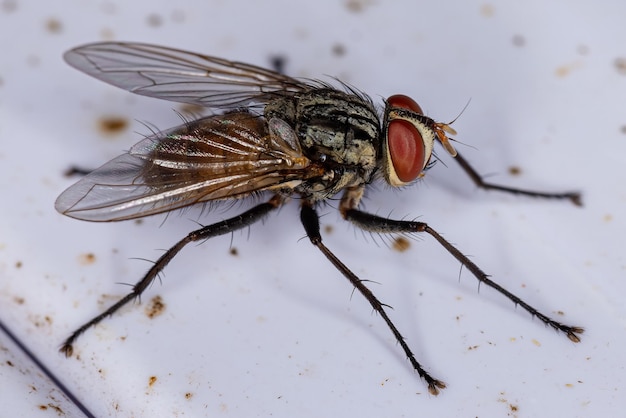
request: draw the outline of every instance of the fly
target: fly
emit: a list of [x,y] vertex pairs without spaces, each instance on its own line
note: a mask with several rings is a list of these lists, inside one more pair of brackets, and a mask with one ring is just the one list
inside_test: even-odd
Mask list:
[[55,206],[60,213],[77,219],[99,222],[128,220],[165,212],[199,203],[241,198],[262,192],[270,195],[266,201],[236,216],[201,228],[190,233],[163,254],[126,296],[76,330],[63,344],[60,351],[71,357],[76,339],[84,332],[140,296],[166,266],[187,244],[230,233],[259,221],[294,197],[300,202],[300,220],[310,241],[367,300],[388,326],[415,370],[426,383],[431,394],[435,395],[446,385],[428,373],[418,361],[387,313],[386,306],[371,291],[322,241],[317,206],[341,192],[339,211],[344,219],[364,230],[380,234],[406,234],[425,233],[431,236],[483,284],[493,288],[543,322],[577,343],[584,328],[563,324],[542,313],[489,278],[487,274],[430,226],[422,222],[390,219],[367,213],[358,208],[364,191],[372,182],[381,180],[394,187],[407,186],[422,177],[431,164],[434,144],[438,143],[455,159],[478,187],[534,197],[568,200],[581,206],[580,193],[549,193],[524,190],[486,183],[450,143],[455,132],[450,126],[427,117],[417,103],[407,96],[393,95],[386,100],[379,110],[368,96],[344,84],[339,89],[321,81],[295,79],[261,67],[159,46],[134,43],[105,42],[85,45],[69,51],[63,56],[70,65],[98,79],[137,94],[221,110],[221,114],[184,122],[181,126],[147,136],[125,153],[85,176],[58,197]]

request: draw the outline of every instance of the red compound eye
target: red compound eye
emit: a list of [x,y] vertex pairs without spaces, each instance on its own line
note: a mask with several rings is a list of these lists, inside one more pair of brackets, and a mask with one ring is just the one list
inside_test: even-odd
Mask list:
[[407,109],[417,113],[423,116],[423,111],[416,101],[409,97],[405,95],[394,95],[389,97],[387,101],[389,105],[393,107],[397,107]]
[[[397,178],[403,183],[408,183],[416,179],[424,168],[425,162],[425,148],[422,136],[415,125],[405,120],[396,119],[391,121],[388,126],[387,135],[387,144],[389,157]],[[390,97],[387,101],[390,106],[407,109],[417,113],[422,114],[420,106],[412,99],[403,95],[395,95]]]

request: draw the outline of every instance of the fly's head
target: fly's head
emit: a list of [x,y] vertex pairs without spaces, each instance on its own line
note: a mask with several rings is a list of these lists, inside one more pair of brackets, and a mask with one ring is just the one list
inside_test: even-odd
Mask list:
[[456,153],[447,135],[456,133],[448,124],[436,122],[432,119],[423,115],[421,107],[412,99],[403,95],[395,95],[387,98],[383,124],[382,148],[383,156],[382,160],[384,177],[389,184],[395,187],[404,186],[423,176],[425,170],[431,159],[435,141],[439,141],[446,151],[454,157]]

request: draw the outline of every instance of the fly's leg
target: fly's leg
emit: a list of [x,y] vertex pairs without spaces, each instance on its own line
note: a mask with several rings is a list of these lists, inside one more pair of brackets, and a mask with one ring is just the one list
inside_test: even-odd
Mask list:
[[242,228],[249,226],[265,217],[269,212],[279,207],[285,200],[281,197],[276,195],[266,203],[260,204],[239,215],[226,220],[209,225],[190,233],[163,254],[148,271],[141,280],[134,285],[132,291],[102,313],[87,322],[77,329],[73,333],[63,344],[60,351],[69,357],[73,352],[73,344],[78,337],[87,330],[113,314],[128,303],[138,298],[150,285],[159,274],[184,246],[192,242],[201,241],[214,237],[230,233]]
[[539,318],[544,324],[564,333],[574,343],[580,342],[579,334],[583,333],[584,329],[580,327],[565,325],[555,320],[544,314],[495,282],[472,261],[427,224],[422,222],[393,220],[377,216],[354,209],[343,209],[342,213],[345,219],[353,223],[357,226],[365,230],[378,233],[416,233],[423,232],[427,233],[437,240],[446,250],[474,275],[479,282],[488,286],[496,290],[512,301],[516,306],[520,306],[534,317]]
[[305,203],[301,209],[301,221],[310,240],[324,255],[352,284],[368,301],[374,310],[382,317],[400,345],[414,368],[418,372],[419,376],[427,382],[429,392],[434,395],[438,394],[440,389],[445,388],[445,383],[432,377],[420,364],[415,357],[404,338],[388,316],[384,308],[389,305],[384,305],[361,280],[328,249],[322,242],[319,223],[319,217],[314,208],[310,205]]
[[454,158],[476,185],[478,187],[487,190],[496,190],[514,194],[523,195],[533,197],[553,199],[568,199],[577,206],[582,206],[581,193],[575,192],[551,193],[527,190],[519,189],[511,187],[498,185],[485,182],[482,178],[459,153]]

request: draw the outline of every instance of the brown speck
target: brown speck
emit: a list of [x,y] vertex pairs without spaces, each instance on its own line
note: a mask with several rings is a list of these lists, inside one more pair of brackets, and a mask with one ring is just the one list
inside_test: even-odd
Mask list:
[[51,325],[52,321],[51,317],[47,316],[41,317],[38,315],[36,315],[31,317],[31,321],[34,325],[35,327],[39,328]]
[[3,12],[8,13],[15,11],[17,8],[17,1],[13,0],[3,0],[0,6]]
[[117,8],[116,4],[110,1],[103,1],[100,7],[102,11],[106,14],[113,15],[117,13]]
[[570,383],[565,384],[565,386],[569,388],[575,387],[574,386],[574,385]]
[[519,409],[517,405],[509,404],[509,407],[512,412],[517,412]]
[[127,128],[129,124],[127,118],[119,116],[105,116],[98,119],[98,128],[100,132],[106,135],[114,135],[118,134],[122,132]]
[[183,10],[177,9],[172,11],[171,16],[172,21],[176,23],[182,23],[185,21],[186,17],[185,13]]
[[559,67],[558,67],[555,72],[557,76],[557,77],[561,77],[561,78],[566,76],[569,74],[569,70],[567,67],[563,66]]
[[410,247],[410,242],[407,238],[400,236],[399,237],[395,237],[393,242],[392,247],[395,251],[402,252],[403,252],[407,251]]
[[234,256],[238,256],[239,255],[238,250],[236,247],[231,247],[229,250],[230,255]]
[[287,62],[287,58],[283,55],[273,55],[269,57],[269,59],[270,65],[273,70],[279,73],[284,74],[285,68]]
[[152,386],[156,383],[157,379],[157,377],[155,376],[151,376],[149,377],[148,386],[152,387],[150,386]]
[[346,53],[346,48],[343,44],[337,43],[333,45],[332,50],[333,55],[340,57],[344,56]]
[[520,175],[522,171],[520,167],[516,166],[510,166],[508,171],[510,175],[516,176]]
[[147,15],[147,22],[148,26],[153,27],[160,27],[163,23],[163,18],[159,15],[155,13],[154,13]]
[[143,219],[135,219],[134,221],[135,225],[142,225],[144,221]]
[[327,234],[331,234],[334,230],[333,225],[325,225],[324,228],[325,233]]
[[23,305],[25,303],[25,299],[22,297],[17,297],[17,296],[13,298],[13,300],[14,302],[19,305]]
[[487,4],[483,4],[480,8],[480,12],[483,17],[487,17],[488,18],[492,17],[495,13],[495,8],[492,4],[486,3]]
[[65,177],[84,176],[90,173],[93,170],[91,170],[76,166],[70,166],[69,168],[65,170],[63,174]]
[[106,306],[118,301],[119,299],[119,295],[117,295],[104,293],[100,295],[100,296],[97,303],[102,307]]
[[619,57],[614,60],[614,65],[618,73],[622,75],[626,75],[626,58],[624,57]]
[[563,78],[570,75],[572,71],[573,71],[582,67],[582,63],[580,62],[574,62],[572,63],[566,64],[558,67],[555,71],[556,76],[560,78]]
[[298,27],[293,30],[293,34],[296,39],[302,40],[307,39],[310,35],[309,31],[307,29],[300,27]]
[[582,44],[577,47],[577,51],[580,55],[584,56],[588,55],[589,51],[589,47],[586,45]]
[[41,61],[39,56],[33,55],[28,55],[26,58],[26,62],[28,66],[33,67],[37,67],[39,66]]
[[357,13],[363,12],[366,7],[371,5],[374,1],[362,0],[347,0],[345,4],[346,7],[350,12]]
[[606,222],[611,222],[613,220],[613,216],[610,214],[606,214],[605,216],[604,214],[603,221]]
[[185,393],[185,398],[188,400],[192,398],[193,397],[193,393],[189,392]]
[[45,405],[40,405],[38,406],[40,410],[47,410],[47,406]]
[[102,28],[100,31],[100,38],[102,38],[102,40],[114,40],[115,38],[113,30],[109,28]]
[[526,41],[524,37],[521,35],[514,35],[512,39],[512,41],[513,45],[517,47],[521,47],[525,46]]
[[18,269],[22,268],[23,264],[21,261],[17,261],[15,264],[15,267]]
[[541,345],[541,344],[538,340],[534,339],[530,340],[532,341],[532,343],[538,347],[542,346]]
[[47,406],[57,412],[57,416],[66,416],[65,412],[58,406],[50,403]]
[[14,367],[14,364],[9,360],[7,360],[6,363],[8,366],[13,367]]
[[161,315],[165,309],[166,306],[163,301],[161,297],[157,295],[151,299],[150,303],[146,306],[145,311],[146,315],[151,319],[155,318],[157,316]]
[[206,109],[206,108],[196,104],[190,104],[187,103],[179,105],[179,109],[180,113],[184,115],[188,115],[193,117],[195,118],[200,116]]
[[96,256],[92,253],[84,253],[86,254],[81,254],[78,258],[79,264],[84,266],[93,264],[96,260]]
[[62,32],[63,28],[63,27],[60,21],[54,18],[50,18],[46,20],[46,25],[45,23],[46,29],[47,31],[54,34],[58,34]]

